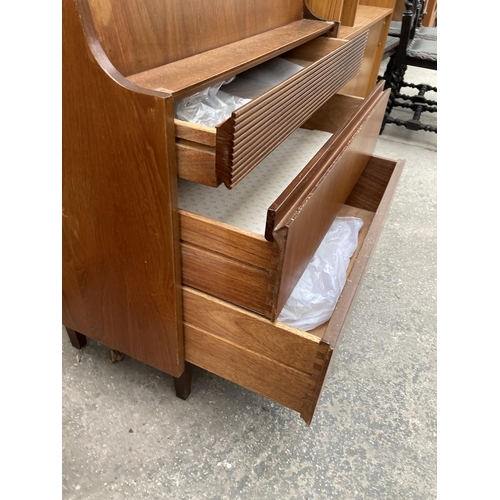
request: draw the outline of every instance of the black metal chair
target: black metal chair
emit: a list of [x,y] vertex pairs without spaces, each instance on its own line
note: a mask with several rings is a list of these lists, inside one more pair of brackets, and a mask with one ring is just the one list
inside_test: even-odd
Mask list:
[[[437,92],[437,88],[426,84],[414,84],[405,82],[404,77],[408,66],[412,66],[437,70],[437,35],[435,41],[416,37],[416,33],[423,6],[424,0],[407,0],[405,4],[406,10],[402,17],[399,43],[391,56],[384,74],[382,78],[386,81],[385,88],[390,88],[391,92],[380,132],[384,131],[385,125],[391,123],[412,130],[423,130],[437,133],[437,126],[427,125],[421,122],[422,113],[437,113],[437,101],[426,98],[425,94],[430,91]],[[414,111],[412,119],[404,120],[391,117],[391,111],[397,107],[410,109]],[[403,87],[414,88],[418,90],[418,95],[403,94],[401,91]]]

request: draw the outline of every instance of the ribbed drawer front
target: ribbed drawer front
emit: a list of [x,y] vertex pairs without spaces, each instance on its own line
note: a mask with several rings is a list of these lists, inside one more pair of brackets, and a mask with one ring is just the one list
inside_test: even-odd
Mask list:
[[233,113],[230,118],[217,127],[216,146],[216,166],[217,176],[228,188],[232,188],[241,180],[310,116],[315,111],[340,89],[359,71],[367,39],[367,31],[354,40],[344,44],[305,68],[278,86]]

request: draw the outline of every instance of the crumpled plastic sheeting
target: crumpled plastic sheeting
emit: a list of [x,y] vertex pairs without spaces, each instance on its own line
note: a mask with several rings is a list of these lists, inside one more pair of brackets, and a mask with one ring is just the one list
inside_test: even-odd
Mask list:
[[221,86],[231,82],[234,78],[217,84],[194,94],[177,102],[175,106],[175,112],[176,118],[192,123],[214,127],[231,116],[232,112],[250,101],[250,99],[241,98],[234,95],[230,95],[220,90]]
[[[192,123],[214,127],[229,118],[235,110],[272,88],[278,85],[302,69],[303,67],[285,59],[277,57],[261,64],[225,81],[212,86],[183,99],[176,103],[175,108],[176,118]],[[222,86],[226,91],[221,90]]]
[[350,259],[357,247],[359,231],[363,225],[363,220],[355,217],[337,217],[333,223],[278,317],[279,321],[302,330],[309,331],[329,320],[346,282],[346,273]]

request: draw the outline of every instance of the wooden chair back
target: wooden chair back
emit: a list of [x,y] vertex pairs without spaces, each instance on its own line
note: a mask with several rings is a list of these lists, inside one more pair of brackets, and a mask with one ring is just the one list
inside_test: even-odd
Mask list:
[[400,42],[396,54],[397,61],[405,61],[407,48],[415,37],[417,27],[418,28],[421,18],[424,5],[424,0],[405,0],[406,11],[402,15],[401,27]]

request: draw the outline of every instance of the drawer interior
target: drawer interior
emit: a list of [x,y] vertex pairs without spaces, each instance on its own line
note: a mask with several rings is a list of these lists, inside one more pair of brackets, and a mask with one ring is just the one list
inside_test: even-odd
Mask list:
[[214,187],[224,183],[227,188],[232,189],[281,143],[288,137],[352,78],[359,71],[367,39],[367,31],[352,40],[343,40],[322,36],[280,55],[281,58],[298,65],[302,68],[284,81],[265,91],[237,110],[226,120],[212,127],[175,120],[178,177]]
[[348,197],[366,165],[375,146],[387,96],[379,90],[374,95],[371,104],[357,98],[340,100],[357,104],[348,108],[357,110],[349,125],[334,133],[315,130],[299,129],[267,158],[234,190],[228,191],[222,186],[216,189],[179,179],[179,204],[181,216],[181,239],[183,283],[275,320],[323,238]]
[[[336,94],[331,98],[300,127],[294,133],[280,148],[261,162],[235,190],[228,190],[221,184],[215,189],[205,184],[179,178],[179,208],[259,235],[264,235],[267,218],[267,209],[299,174],[307,164],[332,136],[339,133],[367,100],[353,96]],[[200,140],[210,142],[204,134],[209,127],[196,126]],[[284,158],[292,160],[284,162]]]
[[299,412],[304,420],[310,424],[331,359],[340,339],[342,329],[368,261],[381,229],[403,167],[403,163],[372,156],[342,209],[341,214],[362,217],[365,223],[358,238],[358,247],[349,264],[347,282],[329,322],[309,332],[302,331],[279,322],[274,322],[220,299],[187,286],[183,286],[185,342],[186,360],[192,363]]

